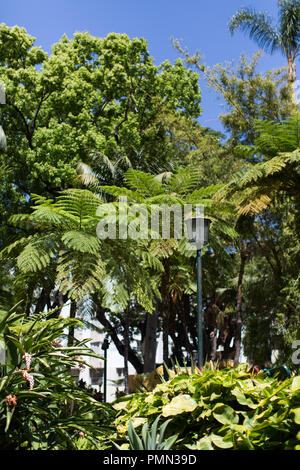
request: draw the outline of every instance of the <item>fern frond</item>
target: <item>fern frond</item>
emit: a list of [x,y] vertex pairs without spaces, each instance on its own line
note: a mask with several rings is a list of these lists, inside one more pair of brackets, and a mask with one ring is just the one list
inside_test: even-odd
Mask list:
[[210,185],[210,186],[194,190],[194,191],[187,195],[186,200],[189,202],[195,202],[200,201],[204,198],[205,199],[212,196],[224,186],[223,184],[218,184],[216,185]]
[[135,189],[141,195],[144,197],[149,197],[157,195],[161,193],[163,189],[162,184],[151,174],[136,170],[130,169],[125,172],[124,180],[131,189]]
[[172,175],[168,180],[168,191],[171,193],[183,195],[187,194],[194,190],[200,186],[202,176],[202,172],[200,168],[192,168],[188,167],[190,168],[185,168],[181,169]]
[[60,252],[57,269],[57,281],[60,285],[60,289],[64,294],[68,294],[70,298],[77,301],[83,298],[87,295],[91,295],[101,288],[105,272],[105,268],[104,263],[101,258],[100,254],[94,254],[69,251]]
[[142,203],[144,202],[144,198],[136,191],[133,191],[127,188],[114,186],[110,186],[101,186],[100,189],[104,192],[116,197],[127,197],[130,203],[132,201]]
[[88,190],[80,189],[67,189],[69,190],[62,191],[56,200],[55,207],[60,209],[69,214],[77,218],[78,221],[82,224],[94,217],[96,213],[98,206],[103,203],[102,199],[97,195]]
[[59,241],[55,234],[48,234],[41,236],[42,235],[31,237],[31,240],[20,253],[17,258],[17,265],[21,272],[25,273],[36,272],[45,268],[49,265],[51,261],[56,255],[57,250],[59,246]]
[[[146,251],[142,251],[140,254],[143,264],[146,269],[150,268],[158,272],[163,272],[164,268],[162,262],[158,259],[159,258],[151,253],[152,252]],[[136,252],[139,254],[139,251]]]
[[178,241],[175,239],[169,239],[167,240],[155,240],[150,242],[149,249],[150,253],[154,256],[165,258],[169,257],[172,253],[174,249],[178,248]]
[[99,239],[93,234],[86,233],[82,231],[74,230],[66,232],[62,235],[61,239],[66,245],[70,249],[84,253],[92,254],[96,254],[100,251],[101,247],[101,243]]

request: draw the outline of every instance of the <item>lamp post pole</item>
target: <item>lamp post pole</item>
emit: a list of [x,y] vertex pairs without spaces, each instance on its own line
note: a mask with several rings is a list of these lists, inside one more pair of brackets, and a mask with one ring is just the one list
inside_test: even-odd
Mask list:
[[203,347],[202,324],[202,287],[201,266],[201,248],[197,250],[197,322],[198,344],[198,368],[202,367],[203,363]]
[[107,401],[107,349],[105,349],[104,352],[104,380],[103,385],[104,395],[103,399],[105,404]]
[[202,304],[202,283],[201,260],[202,253],[201,250],[204,245],[208,243],[209,233],[209,229],[211,221],[210,219],[202,217],[197,214],[197,216],[187,218],[185,221],[187,228],[187,234],[189,239],[192,244],[197,250],[196,266],[197,276],[197,322],[198,356],[198,368],[201,368],[203,365],[203,344],[202,321],[202,315],[203,311]]
[[102,345],[102,349],[104,352],[104,371],[103,390],[103,400],[105,404],[107,401],[107,350],[109,347],[109,342],[107,338],[105,338]]

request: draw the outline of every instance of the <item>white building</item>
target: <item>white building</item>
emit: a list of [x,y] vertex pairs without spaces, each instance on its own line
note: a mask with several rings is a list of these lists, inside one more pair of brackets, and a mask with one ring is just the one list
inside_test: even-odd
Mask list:
[[[116,397],[116,391],[124,391],[124,359],[118,352],[113,342],[110,342],[106,353],[107,357],[106,364],[107,364],[106,371],[106,397],[108,402],[113,401]],[[87,356],[83,358],[91,367],[86,366],[73,371],[74,375],[78,375],[78,380],[83,380],[88,387],[90,386],[95,390],[104,393],[104,359],[100,359]],[[94,351],[96,354],[104,357],[104,353],[102,346],[106,335],[105,333],[101,333],[91,328],[86,327],[78,330],[75,335],[78,340],[90,339],[85,345]],[[136,374],[135,369],[128,363],[129,374]],[[91,323],[100,328],[102,327],[97,320],[93,320]]]
[[[117,391],[124,391],[124,357],[120,355],[113,341],[109,341],[109,346],[106,353],[107,357],[106,364],[107,364],[106,371],[106,396],[107,402],[115,401]],[[87,356],[83,359],[92,367],[79,368],[73,371],[74,375],[78,375],[78,380],[83,380],[87,386],[91,387],[97,391],[104,392],[104,360]],[[94,318],[90,323],[98,328],[96,329],[87,327],[78,329],[75,334],[78,340],[90,339],[85,345],[104,358],[104,352],[102,348],[106,333],[99,333],[102,325]],[[156,355],[156,363],[163,363],[162,340],[158,340]],[[128,362],[128,373],[133,375],[136,374],[135,368]],[[138,340],[136,346],[138,349]]]

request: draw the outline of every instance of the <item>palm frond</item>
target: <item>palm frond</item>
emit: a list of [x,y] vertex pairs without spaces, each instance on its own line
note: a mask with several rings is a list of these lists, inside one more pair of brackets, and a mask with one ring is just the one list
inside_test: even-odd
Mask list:
[[283,44],[289,53],[296,49],[299,43],[300,39],[300,4],[299,0],[278,0],[279,10],[279,17],[280,31],[282,39]]
[[260,47],[273,53],[280,48],[280,36],[278,30],[273,27],[271,19],[263,12],[257,12],[251,8],[244,8],[239,10],[234,14],[229,23],[229,29],[232,34],[237,30],[249,33],[249,37],[255,41],[258,45]]

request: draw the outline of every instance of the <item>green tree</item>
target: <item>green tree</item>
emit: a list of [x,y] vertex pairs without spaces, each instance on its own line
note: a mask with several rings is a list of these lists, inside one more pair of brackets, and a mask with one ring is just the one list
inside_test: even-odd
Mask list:
[[[16,215],[10,218],[10,223],[24,230],[12,243],[8,243],[1,253],[1,260],[12,261],[15,268],[14,277],[14,285],[25,283],[24,288],[27,300],[26,311],[29,316],[33,307],[36,313],[44,310],[45,306],[53,308],[62,306],[70,298],[72,302],[70,316],[75,318],[78,302],[86,297],[92,297],[97,306],[95,310],[99,313],[99,319],[105,327],[110,327],[102,317],[104,311],[124,311],[132,299],[149,313],[153,310],[153,300],[160,296],[156,284],[155,271],[162,269],[159,261],[146,248],[143,240],[126,240],[125,246],[122,240],[102,240],[97,235],[97,226],[101,219],[100,209],[106,206],[99,196],[87,190],[75,189],[62,191],[55,201],[37,197],[32,213]],[[120,353],[124,354],[124,347],[114,333],[113,338]],[[133,353],[130,358],[139,369],[139,362]],[[73,342],[74,330],[70,328],[69,345]],[[50,299],[55,294],[51,304]]]
[[[298,277],[299,263],[299,217],[300,213],[299,194],[299,114],[295,114],[289,119],[280,123],[268,122],[261,122],[257,124],[258,135],[253,146],[238,146],[235,150],[247,158],[258,161],[246,170],[238,172],[216,197],[234,201],[241,218],[252,216],[253,222],[245,235],[251,255],[251,260],[245,270],[245,298],[246,311],[244,316],[246,329],[245,346],[248,355],[255,361],[261,363],[271,360],[271,350],[279,350],[279,359],[290,363],[292,354],[292,342],[299,336],[299,311],[298,307],[299,289]],[[268,341],[255,332],[262,328],[268,332]],[[257,292],[260,285],[264,285],[259,294]]]
[[50,56],[34,45],[35,41],[24,29],[17,26],[10,28],[2,24],[0,30],[1,55],[0,60],[0,79],[6,87],[6,106],[1,109],[0,119],[7,137],[7,154],[4,161],[12,168],[11,180],[22,194],[54,195],[59,191],[71,186],[78,162],[93,164],[96,170],[102,169],[102,178],[107,181],[108,175],[99,154],[103,154],[113,161],[118,160],[120,155],[128,158],[133,166],[153,165],[170,157],[170,144],[162,118],[165,112],[196,118],[200,113],[200,94],[197,75],[187,70],[180,59],[172,66],[168,61],[156,67],[150,57],[145,39],[131,39],[125,34],[110,33],[106,38],[94,37],[87,33],[76,33],[70,41],[65,35],[53,46]]
[[[214,222],[211,227],[210,245],[212,250],[220,256],[219,260],[229,258],[224,246],[222,238],[230,242],[237,234],[232,227],[230,217],[233,211],[231,207],[226,204],[214,206],[211,197],[221,185],[212,185],[206,188],[201,188],[201,169],[187,167],[179,169],[176,173],[165,173],[159,176],[152,175],[136,170],[128,170],[125,175],[125,180],[127,187],[107,186],[102,186],[101,189],[115,197],[127,196],[129,205],[137,206],[142,203],[145,207],[158,207],[189,204],[193,205],[200,204],[205,206],[206,216],[211,218]],[[160,283],[161,301],[161,313],[163,332],[163,356],[165,363],[169,363],[168,339],[176,318],[176,300],[184,293],[192,293],[191,283],[195,270],[191,263],[193,251],[188,248],[186,239],[178,240],[176,233],[171,231],[167,238],[163,234],[161,225],[158,240],[151,240],[147,243],[149,253],[161,260],[163,267]],[[176,334],[173,335],[175,350],[179,351],[182,345],[190,351],[193,349],[188,338],[190,333],[184,323],[184,318],[180,318],[184,327],[176,345]],[[178,333],[178,329],[173,329],[173,333]],[[195,336],[192,332],[192,336],[196,340]]]
[[229,21],[229,28],[232,34],[239,29],[249,34],[250,38],[254,40],[257,44],[265,50],[271,53],[278,51],[282,52],[286,56],[288,63],[288,82],[293,83],[296,79],[296,72],[295,61],[300,49],[300,4],[299,0],[278,0],[278,11],[279,17],[277,26],[273,26],[272,21],[265,12],[257,12],[251,8],[243,8],[237,11]]
[[[9,243],[9,237],[14,237],[16,229],[9,221],[10,214],[31,212],[32,194],[54,198],[63,190],[81,184],[78,180],[78,165],[88,165],[97,173],[102,184],[122,183],[122,175],[129,166],[146,169],[159,167],[171,158],[176,146],[168,134],[169,127],[164,114],[175,115],[180,119],[194,120],[199,116],[201,95],[197,75],[187,70],[180,59],[172,66],[168,61],[156,66],[148,51],[145,39],[131,39],[125,34],[110,34],[105,38],[94,37],[87,33],[76,33],[71,40],[64,36],[53,47],[49,55],[35,45],[35,39],[28,34],[25,29],[17,26],[11,28],[2,23],[0,30],[0,78],[6,89],[6,106],[1,109],[0,119],[7,136],[7,154],[0,154],[0,166],[4,161],[11,171],[0,171],[0,207],[2,215],[0,225],[0,245]],[[45,307],[61,307],[70,293],[64,293],[55,285],[56,273],[55,255],[44,276],[18,274],[16,281],[20,289],[19,293],[25,296],[27,314],[33,307],[37,312]],[[39,260],[39,249],[36,249],[33,264]],[[17,235],[21,234],[24,228],[17,227]],[[112,167],[117,169],[113,176],[111,172]],[[33,296],[34,292],[39,292],[40,297]]]
[[204,72],[208,86],[215,90],[221,97],[224,101],[226,108],[226,112],[220,115],[220,119],[229,138],[227,143],[233,148],[240,143],[252,145],[257,135],[256,124],[257,120],[265,120],[279,122],[284,119],[287,119],[296,108],[292,101],[292,95],[289,87],[285,82],[285,77],[282,69],[269,71],[264,74],[256,70],[261,54],[257,53],[250,61],[244,56],[242,56],[237,66],[217,64],[212,68],[206,67]]
[[279,123],[269,122],[258,122],[256,127],[258,134],[253,146],[245,146],[241,145],[236,147],[236,152],[244,157],[257,162],[245,171],[241,171],[234,175],[229,183],[222,188],[223,195],[227,197],[236,196],[240,214],[253,214],[258,213],[267,208],[271,201],[275,201],[282,194],[290,198],[293,202],[297,214],[300,214],[299,197],[299,134],[300,116],[298,112],[285,121]]

